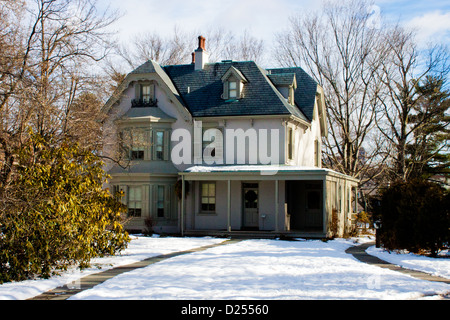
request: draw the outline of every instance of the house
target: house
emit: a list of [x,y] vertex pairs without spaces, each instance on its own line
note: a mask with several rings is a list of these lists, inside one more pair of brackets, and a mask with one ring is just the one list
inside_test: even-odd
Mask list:
[[104,106],[104,156],[111,158],[122,156],[128,160],[126,166],[107,160],[106,169],[111,176],[108,187],[112,190],[125,192],[122,200],[128,207],[127,229],[141,231],[146,228],[146,222],[151,221],[155,232],[189,235],[228,235],[245,231],[267,236],[288,236],[321,237],[340,236],[350,231],[353,225],[352,215],[355,211],[357,179],[321,167],[321,139],[328,133],[323,89],[302,68],[263,69],[252,61],[225,61],[209,63],[204,38],[200,36],[191,64],[162,66],[153,61],[148,61],[127,75],[117,92]]

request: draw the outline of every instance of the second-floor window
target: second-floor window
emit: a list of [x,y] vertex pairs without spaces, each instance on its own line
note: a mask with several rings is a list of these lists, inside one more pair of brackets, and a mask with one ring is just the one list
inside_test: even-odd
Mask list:
[[130,152],[130,159],[133,160],[143,160],[144,158],[144,149],[145,145],[144,132],[140,130],[138,130],[134,132],[133,131],[132,144]]
[[156,151],[156,159],[159,160],[164,160],[164,131],[156,131],[156,141],[155,145]]
[[321,160],[320,153],[320,147],[319,140],[316,139],[314,142],[314,165],[317,167],[319,167],[320,163],[320,158]]
[[293,159],[293,130],[294,129],[290,128],[288,130],[288,159],[291,160]]
[[161,160],[166,161],[171,159],[169,157],[170,153],[170,131],[166,128],[162,129],[162,128],[155,129],[145,128],[127,127],[129,128],[124,128],[119,132],[118,137],[119,148],[127,160],[147,160],[145,161]]

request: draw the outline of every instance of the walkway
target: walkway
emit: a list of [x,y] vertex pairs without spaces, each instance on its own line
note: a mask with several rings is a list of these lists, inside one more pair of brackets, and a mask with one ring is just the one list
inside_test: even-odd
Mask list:
[[366,253],[366,249],[371,246],[375,245],[375,242],[369,242],[360,245],[351,247],[346,250],[346,253],[351,254],[358,260],[362,262],[374,265],[382,268],[386,268],[391,270],[400,272],[422,280],[441,282],[445,283],[450,284],[450,279],[445,278],[437,276],[434,276],[424,272],[407,269],[390,263],[373,256]]
[[141,261],[131,264],[117,267],[98,273],[92,274],[82,278],[77,281],[76,285],[72,284],[67,284],[61,287],[56,288],[27,300],[65,300],[82,291],[90,289],[99,284],[120,274],[149,266],[149,265],[160,262],[167,259],[186,254],[203,251],[215,247],[241,241],[237,239],[229,239],[217,244],[214,244],[177,252],[151,257]]
[[[137,269],[146,267],[152,264],[157,263],[170,258],[186,254],[203,251],[215,247],[241,241],[240,239],[228,239],[221,243],[204,246],[187,250],[148,258],[144,260],[131,264],[114,268],[98,273],[89,275],[80,279],[76,286],[69,284],[54,289],[34,297],[28,300],[65,300],[78,293],[85,290],[90,289],[99,284],[120,274]],[[416,271],[403,268],[380,259],[366,253],[367,248],[374,245],[374,241],[351,247],[346,250],[346,253],[351,254],[359,261],[406,274],[422,280],[442,282],[450,284],[450,280],[442,277],[434,276],[424,272]],[[446,295],[444,299],[448,298]]]

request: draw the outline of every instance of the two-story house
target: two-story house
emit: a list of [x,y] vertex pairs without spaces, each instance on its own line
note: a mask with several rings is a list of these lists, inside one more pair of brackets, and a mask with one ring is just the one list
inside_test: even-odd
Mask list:
[[328,134],[323,90],[302,68],[263,69],[252,61],[223,61],[209,64],[204,38],[199,36],[199,47],[195,50],[191,64],[162,66],[153,61],[148,61],[127,75],[117,92],[104,106],[104,154],[112,159],[123,155],[128,161],[125,167],[110,161],[106,163],[106,170],[112,177],[108,187],[112,190],[123,190],[123,201],[128,207],[129,220],[125,227],[130,230],[145,230],[145,220],[152,220],[154,232],[211,235],[227,235],[247,231],[258,232],[262,235],[275,237],[279,235],[313,237],[340,236],[351,229],[356,200],[356,180],[321,166],[321,139]]

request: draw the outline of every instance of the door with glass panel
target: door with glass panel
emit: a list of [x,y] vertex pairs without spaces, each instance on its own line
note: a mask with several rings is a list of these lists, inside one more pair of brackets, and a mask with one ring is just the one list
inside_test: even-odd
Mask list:
[[259,192],[258,183],[242,183],[243,195],[243,228],[247,228],[256,229],[259,227],[259,198],[258,196]]

